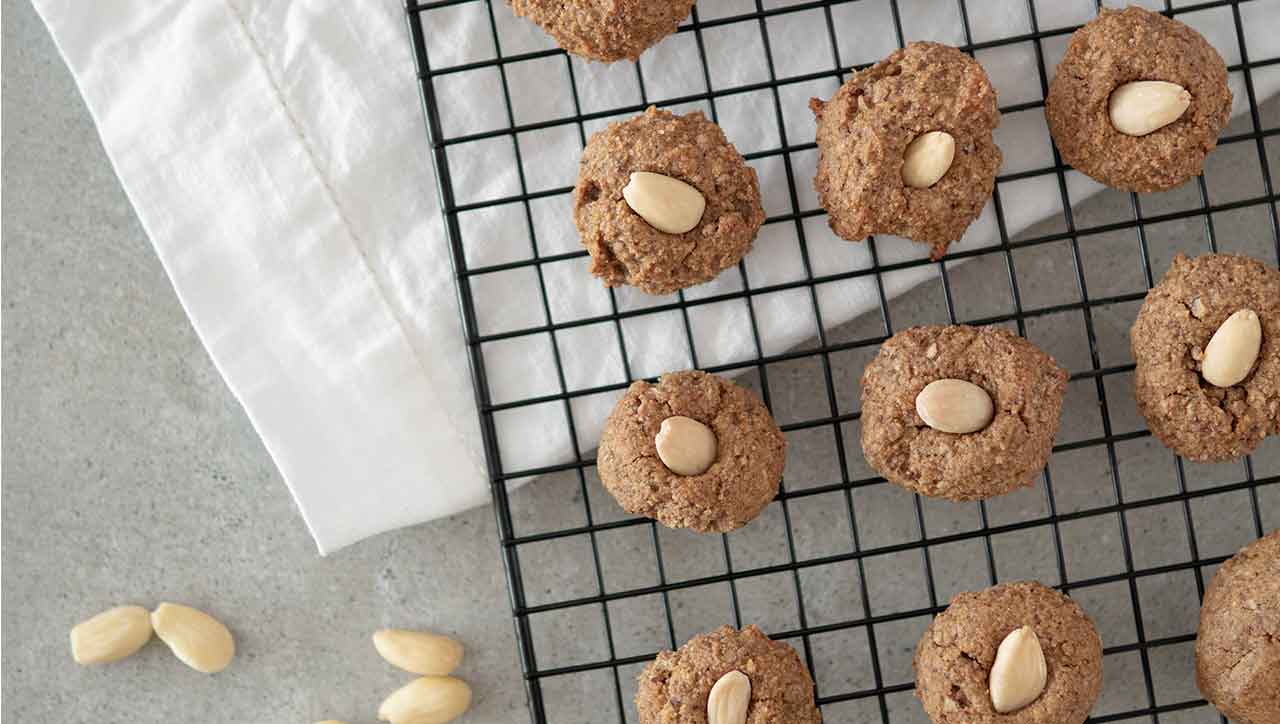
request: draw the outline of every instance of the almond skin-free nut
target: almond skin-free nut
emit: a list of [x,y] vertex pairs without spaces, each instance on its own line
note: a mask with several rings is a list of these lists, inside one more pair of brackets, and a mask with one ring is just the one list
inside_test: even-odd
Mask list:
[[1047,680],[1047,664],[1037,636],[1029,626],[1024,626],[1009,633],[1000,644],[990,673],[989,684],[993,706],[997,712],[1004,714],[1016,711],[1034,702],[1044,690]]
[[622,192],[626,204],[656,230],[671,234],[683,234],[697,227],[704,213],[706,204],[705,197],[697,188],[683,181],[661,174],[650,172],[633,172]]
[[730,671],[719,678],[713,686],[708,697],[707,716],[708,724],[745,724],[751,695],[751,686],[750,679],[740,671]]
[[464,651],[462,645],[449,637],[418,631],[398,629],[382,629],[373,633],[373,643],[378,652],[388,663],[411,673],[442,676],[452,673],[462,661]]
[[444,724],[463,714],[471,704],[471,690],[466,683],[457,678],[442,676],[426,676],[417,679],[392,693],[382,702],[378,712],[379,719],[396,724]]
[[100,613],[76,625],[69,633],[73,658],[78,664],[87,665],[114,662],[132,655],[146,644],[153,632],[148,611],[139,606],[119,606]]
[[916,397],[916,411],[929,427],[944,433],[965,434],[978,431],[990,424],[994,414],[994,406],[990,395],[982,388],[965,380],[953,379],[940,379],[929,383]]
[[1137,137],[1149,134],[1174,122],[1187,110],[1191,101],[1191,94],[1179,85],[1164,81],[1134,81],[1120,86],[1113,91],[1109,100],[1109,112],[1113,128],[1124,134]]
[[1213,335],[1204,350],[1201,371],[1203,379],[1218,387],[1231,387],[1243,381],[1251,371],[1259,356],[1262,339],[1262,327],[1258,315],[1252,309],[1241,309],[1229,316]]
[[683,416],[672,416],[663,420],[655,439],[655,444],[658,456],[665,466],[677,475],[688,476],[701,474],[711,467],[717,456],[718,446],[715,434],[708,426],[696,420]]
[[943,131],[931,131],[920,135],[910,142],[905,151],[902,172],[903,181],[906,186],[921,189],[933,186],[945,175],[952,165],[954,160],[956,144],[953,136]]
[[203,611],[179,604],[161,603],[151,614],[151,623],[157,636],[168,645],[177,658],[195,670],[205,673],[216,673],[226,668],[234,657],[235,645],[232,635],[224,624]]

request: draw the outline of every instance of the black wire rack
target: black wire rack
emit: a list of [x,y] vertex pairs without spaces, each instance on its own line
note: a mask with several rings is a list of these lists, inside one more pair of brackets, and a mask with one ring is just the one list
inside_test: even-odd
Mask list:
[[[1234,33],[1229,73],[1249,104],[1220,140],[1218,151],[1251,166],[1258,192],[1220,199],[1203,176],[1182,189],[1185,203],[1166,210],[1145,195],[1129,195],[1127,219],[1076,219],[1068,168],[1053,148],[1051,164],[999,175],[992,203],[999,243],[955,251],[942,260],[885,261],[874,237],[867,241],[871,265],[832,274],[813,272],[805,236],[824,213],[800,191],[812,183],[794,159],[815,149],[811,138],[788,138],[783,116],[792,91],[816,81],[839,83],[862,64],[842,57],[839,19],[847,5],[877,5],[897,47],[912,39],[903,22],[902,0],[734,1],[732,13],[703,0],[676,34],[696,50],[695,92],[652,100],[659,107],[696,104],[717,120],[717,106],[748,96],[777,122],[778,145],[746,154],[748,162],[774,161],[771,172],[786,175],[788,207],[765,223],[792,227],[804,269],[799,279],[753,286],[743,263],[740,288],[629,309],[609,290],[607,312],[581,319],[553,321],[544,267],[586,256],[582,250],[540,254],[534,203],[571,194],[571,186],[532,189],[520,160],[537,131],[568,129],[585,145],[589,125],[640,112],[650,104],[642,64],[626,64],[639,86],[639,101],[587,111],[581,98],[580,64],[555,47],[507,53],[498,17],[506,8],[492,0],[434,0],[408,3],[407,14],[465,332],[530,713],[533,721],[637,721],[630,699],[635,676],[659,649],[676,647],[698,630],[682,620],[697,596],[718,602],[709,620],[743,626],[762,617],[746,604],[761,589],[794,595],[794,611],[769,633],[794,645],[813,672],[826,721],[924,721],[910,694],[909,657],[921,627],[945,605],[943,578],[957,549],[981,561],[985,575],[970,590],[1009,579],[1006,545],[1041,530],[1051,543],[1046,581],[1078,597],[1103,589],[1116,591],[1128,641],[1104,641],[1108,680],[1128,672],[1133,695],[1096,712],[1092,721],[1218,721],[1193,687],[1169,694],[1152,659],[1191,646],[1195,628],[1169,631],[1144,617],[1148,582],[1170,574],[1192,581],[1195,607],[1212,572],[1232,551],[1198,545],[1197,530],[1227,495],[1241,503],[1229,525],[1247,540],[1264,534],[1265,497],[1280,491],[1280,475],[1255,470],[1254,459],[1200,473],[1153,442],[1141,422],[1129,425],[1114,382],[1130,377],[1134,366],[1103,349],[1099,319],[1122,308],[1130,318],[1170,256],[1162,228],[1192,229],[1191,249],[1219,251],[1218,229],[1233,212],[1261,216],[1271,235],[1259,248],[1280,260],[1280,230],[1269,154],[1280,153],[1280,127],[1265,125],[1254,88],[1254,74],[1280,71],[1280,57],[1251,59],[1246,42],[1250,5],[1273,0],[1223,1],[1156,7],[1184,19],[1206,12],[1227,13]],[[885,280],[890,274],[932,265],[938,271],[944,323],[1004,324],[1024,335],[1042,319],[1067,314],[1080,321],[1088,348],[1070,383],[1097,412],[1097,430],[1054,446],[1054,461],[1085,452],[1097,459],[1103,504],[1067,502],[1072,492],[1056,482],[1074,462],[1044,470],[1031,514],[998,516],[991,501],[963,506],[972,524],[937,524],[936,503],[903,493],[896,500],[913,507],[915,530],[890,541],[869,533],[878,516],[870,493],[892,487],[861,465],[857,441],[856,376],[845,375],[848,354],[870,354],[897,329]],[[700,366],[690,315],[699,305],[744,301],[754,346],[750,359],[700,367],[745,379],[776,412],[768,375],[783,365],[803,365],[822,387],[821,404],[782,421],[787,436],[830,436],[832,454],[827,479],[803,486],[786,479],[773,506],[780,554],[770,561],[743,561],[733,536],[686,537],[613,509],[600,491],[590,449],[578,441],[574,402],[594,395],[620,396],[633,372],[624,324],[643,315],[678,314],[693,367]],[[936,12],[955,13],[964,51],[976,55],[1015,45],[1034,54],[1039,96],[1000,107],[1003,114],[1040,111],[1052,72],[1050,45],[1060,48],[1079,24],[1041,29],[1034,0],[1025,2],[1025,33],[976,40],[972,24],[983,10],[977,0],[938,1]],[[548,403],[562,408],[573,455],[569,462],[516,470],[501,458],[495,415]],[[533,335],[549,336],[556,372],[549,394],[496,401],[485,367],[488,345]],[[497,332],[483,331],[477,317],[478,278],[515,269],[536,274],[544,322]],[[494,199],[460,202],[455,196],[456,148],[475,141],[508,143],[517,167],[520,192]],[[496,72],[506,113],[480,132],[448,134],[438,102],[440,85],[475,71]],[[528,256],[495,264],[469,264],[462,215],[497,206],[520,209],[530,245]],[[575,389],[561,363],[563,337],[586,325],[611,325],[626,377],[615,384]],[[511,69],[533,61],[561,63],[568,79],[571,113],[521,124],[512,106]],[[829,69],[782,77],[774,60],[787,50],[771,47],[770,25],[799,12],[822,15],[831,51]],[[757,82],[719,88],[707,63],[706,36],[730,26],[758,33],[767,77]],[[796,291],[813,307],[816,341],[780,352],[769,349],[754,310],[762,295]],[[838,336],[823,326],[822,285],[858,278],[873,279],[880,309],[871,326]],[[435,13],[476,12],[486,20],[493,52],[481,59],[433,68],[430,49],[441,39]],[[1061,198],[1056,227],[1011,238],[1001,191],[1028,178],[1050,183]],[[960,262],[979,258],[995,262],[1008,287],[1008,304],[997,314],[968,314],[952,286]],[[1090,294],[1089,244],[1101,237],[1125,238],[1140,269],[1137,289]],[[1062,250],[1075,298],[1039,305],[1016,256],[1048,246]],[[1136,520],[1154,510],[1174,511],[1186,529],[1174,553],[1153,562],[1131,545]],[[1122,483],[1134,443],[1172,461],[1168,491],[1136,496]],[[1063,538],[1115,526],[1114,570],[1097,573],[1068,561]],[[798,510],[816,502],[845,518],[835,531],[848,542],[841,550],[815,550],[797,531]],[[529,525],[515,500],[518,485],[534,477],[567,513]],[[884,604],[874,592],[883,578],[910,584],[905,561],[917,558],[924,573],[915,602]],[[650,551],[646,583],[622,580],[613,548]],[[555,631],[598,630],[597,647],[581,651],[557,641]],[[841,657],[863,660],[867,670],[858,676],[832,675],[823,668]],[[652,621],[658,640],[626,641],[641,619]],[[566,565],[570,577],[540,583],[547,565]],[[835,598],[849,599],[847,610],[813,612]],[[685,558],[716,558],[712,569],[685,566]],[[815,578],[840,579],[835,591],[813,585]],[[578,284],[599,284],[584,273]]]

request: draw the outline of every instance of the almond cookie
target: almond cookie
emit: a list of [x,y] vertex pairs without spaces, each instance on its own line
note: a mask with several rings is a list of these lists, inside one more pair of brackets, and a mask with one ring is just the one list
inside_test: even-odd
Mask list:
[[815,703],[813,682],[807,669],[794,649],[786,643],[772,641],[752,624],[738,631],[728,625],[693,638],[674,652],[664,651],[641,672],[635,701],[641,724],[707,723],[709,707],[724,711],[745,712],[745,717],[735,720],[744,724],[820,724],[821,717]]
[[1229,118],[1232,101],[1224,60],[1200,34],[1186,24],[1132,5],[1122,10],[1101,9],[1098,17],[1074,32],[1049,88],[1045,111],[1052,137],[1064,160],[1080,171],[1109,186],[1127,191],[1148,192],[1173,188],[1202,173],[1205,157],[1216,146],[1218,135]]
[[637,60],[645,50],[676,30],[679,23],[689,15],[695,0],[508,0],[515,13],[531,20],[552,36],[563,49],[581,57],[608,62],[624,59]]
[[1196,642],[1197,683],[1202,694],[1226,716],[1240,724],[1273,724],[1280,721],[1280,529],[1242,549],[1219,569],[1205,592]]
[[[591,272],[609,286],[630,284],[650,294],[661,295],[710,280],[746,255],[765,218],[756,175],[716,125],[698,111],[682,116],[650,107],[643,115],[613,124],[592,136],[584,150],[574,194],[574,219],[582,241],[592,257]],[[686,212],[691,203],[702,207],[675,229],[654,214]],[[655,182],[641,199],[635,192],[645,181]]]
[[656,385],[643,381],[634,382],[607,419],[598,450],[597,468],[603,485],[627,512],[653,518],[670,527],[709,532],[727,532],[747,524],[776,496],[784,464],[786,439],[761,401],[751,392],[727,380],[698,370],[664,374]]
[[981,65],[955,48],[931,42],[913,42],[871,67],[852,75],[830,101],[810,100],[816,118],[819,155],[815,187],[834,233],[853,242],[874,234],[889,233],[932,245],[932,257],[941,258],[951,242],[959,239],[990,198],[1002,157],[991,136],[999,121],[995,91]]
[[956,594],[945,611],[934,619],[919,642],[914,659],[916,693],[930,719],[937,724],[989,724],[993,722],[1073,724],[1084,722],[1100,693],[1102,677],[1102,643],[1092,621],[1072,599],[1037,582],[1018,582],[999,585],[979,592]]
[[[1248,454],[1268,435],[1280,433],[1280,269],[1245,256],[1225,254],[1207,255],[1191,259],[1179,253],[1168,272],[1147,295],[1131,331],[1132,352],[1135,360],[1135,391],[1138,407],[1153,434],[1178,454],[1196,461],[1223,461]],[[1248,326],[1254,326],[1253,348],[1231,353],[1223,346],[1242,321],[1246,338],[1249,334]],[[1232,379],[1220,379],[1212,370],[1232,357],[1239,367]],[[1236,319],[1222,336],[1218,334],[1233,315]]]
[[899,333],[886,341],[862,375],[861,441],[865,460],[889,481],[925,495],[959,501],[983,499],[1030,485],[1047,462],[1057,430],[1068,375],[1052,358],[1021,337],[999,328],[956,325],[916,327]]

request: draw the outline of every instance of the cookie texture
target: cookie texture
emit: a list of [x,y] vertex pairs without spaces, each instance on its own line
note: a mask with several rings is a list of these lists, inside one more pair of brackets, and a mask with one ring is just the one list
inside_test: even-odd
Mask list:
[[637,60],[645,50],[676,30],[679,23],[689,15],[695,0],[508,0],[515,13],[531,20],[549,33],[564,50],[582,57],[608,62],[624,59]]
[[[1176,453],[1196,461],[1223,461],[1248,454],[1268,435],[1280,433],[1280,269],[1245,256],[1224,254],[1206,255],[1192,259],[1179,254],[1161,281],[1149,291],[1131,330],[1131,345],[1135,363],[1135,393],[1138,406],[1153,434]],[[1223,322],[1235,311],[1248,308],[1257,312],[1262,326],[1262,345],[1253,372],[1240,383],[1228,388],[1216,387],[1203,379],[1200,370],[1206,345]]]
[[[698,111],[682,116],[650,107],[643,115],[611,125],[591,137],[583,153],[573,199],[575,222],[583,244],[592,257],[591,272],[608,286],[633,285],[650,294],[665,294],[712,279],[721,271],[737,263],[748,251],[765,218],[756,174],[716,125]],[[651,226],[628,206],[621,193],[633,172],[653,172],[676,178],[698,188],[707,202],[701,223],[684,234],[667,234]]]
[[[1016,582],[954,596],[946,610],[934,619],[919,642],[914,659],[916,694],[934,724],[1031,724],[1079,724],[1084,721],[1099,696],[1102,678],[1102,643],[1093,623],[1077,604],[1069,598],[1037,582]],[[1028,706],[1007,714],[996,713],[990,696],[989,676],[1000,643],[1009,633],[1023,626],[1031,626],[1039,640],[1047,665],[1047,682],[1043,693]]]
[[[656,385],[643,381],[634,382],[607,418],[597,455],[598,472],[604,486],[627,512],[653,518],[672,528],[689,528],[702,532],[727,532],[740,527],[756,517],[777,493],[785,459],[786,439],[757,395],[725,379],[699,371],[686,371],[664,374]],[[683,476],[670,471],[658,457],[654,440],[664,419],[673,416],[689,417],[710,427],[717,438],[717,457],[709,469],[699,475]]]
[[[1029,486],[1047,462],[1057,430],[1068,375],[1052,358],[1021,337],[996,327],[921,326],[898,333],[885,342],[862,376],[861,441],[865,460],[889,481],[925,495],[960,501],[981,499]],[[917,414],[916,398],[928,383],[940,379],[962,379],[981,387],[992,399],[995,417],[984,429],[969,434],[951,434],[932,429]]]
[[[830,101],[810,100],[810,106],[816,116],[819,157],[814,185],[834,233],[852,242],[880,232],[901,236],[931,245],[934,259],[942,256],[951,242],[959,239],[990,198],[1002,157],[991,136],[999,121],[995,91],[981,65],[955,48],[931,42],[913,42],[871,67],[852,75]],[[903,156],[910,141],[929,131],[944,131],[954,137],[956,145],[953,163],[944,176],[930,188],[906,187],[902,179]]]
[[[1051,134],[1063,158],[1075,168],[1106,185],[1128,191],[1148,192],[1173,188],[1202,173],[1204,160],[1217,144],[1218,135],[1229,118],[1232,101],[1224,60],[1200,34],[1185,24],[1134,5],[1121,10],[1102,9],[1098,17],[1073,33],[1049,89],[1045,112]],[[1129,136],[1116,130],[1109,119],[1110,94],[1122,84],[1140,80],[1173,82],[1191,93],[1191,104],[1178,120],[1143,137]]]
[[635,701],[641,724],[707,724],[707,697],[718,678],[731,671],[740,671],[751,680],[751,696],[745,724],[820,724],[821,717],[814,700],[813,682],[807,669],[794,649],[785,643],[772,641],[752,624],[740,630],[727,626],[694,637],[676,651],[663,652],[641,672]]
[[1280,721],[1280,529],[1240,550],[1220,568],[1205,592],[1196,644],[1197,683],[1202,694],[1225,715],[1238,724],[1274,724]]

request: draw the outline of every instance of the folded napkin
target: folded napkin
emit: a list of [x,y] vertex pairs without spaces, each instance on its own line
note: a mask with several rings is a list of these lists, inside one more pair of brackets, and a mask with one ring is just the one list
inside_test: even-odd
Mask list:
[[[276,2],[268,0],[35,0],[88,104],[110,158],[197,332],[278,465],[322,554],[379,532],[461,511],[490,499],[477,417],[402,8],[395,0]],[[654,48],[643,58],[644,91],[631,64],[600,65],[554,57],[506,65],[516,125],[572,115],[571,71],[584,113],[705,92],[692,32],[681,32]],[[568,390],[625,382],[614,330],[602,324],[494,341],[483,348],[494,403],[560,391],[551,344],[562,357]],[[543,266],[550,320],[544,314],[535,271],[527,267],[472,278],[482,335],[608,314],[610,299],[577,258]],[[630,316],[622,327],[632,376],[742,360],[756,354],[742,300],[691,309],[694,349],[688,349],[681,320],[673,313]],[[593,447],[615,394],[574,398],[575,441],[570,441],[561,404],[517,407],[495,416],[506,472],[556,463]],[[447,3],[422,15],[434,68],[494,57],[491,7],[503,55],[553,47],[546,37],[499,2]],[[745,153],[813,139],[807,96],[829,96],[836,79],[783,86],[784,124],[776,127],[769,90],[717,97],[714,109],[731,140]],[[497,70],[485,68],[439,78],[436,88],[445,134],[452,137],[509,126]],[[449,163],[459,204],[505,197],[522,192],[509,136],[451,146]],[[461,215],[467,264],[476,267],[528,258],[535,248],[523,204],[506,204]],[[703,33],[712,85],[721,89],[768,79],[758,22],[722,24]],[[784,77],[829,69],[833,60],[821,11],[774,15],[767,25],[777,73]],[[571,186],[582,138],[571,123],[521,137],[524,191]],[[888,2],[836,4],[841,63],[870,62],[897,47]],[[812,306],[804,289],[753,298],[753,310],[769,355],[817,334]],[[803,278],[795,225],[767,224],[745,264],[752,288]],[[1006,105],[1041,97],[1034,48],[1025,43],[979,52]],[[1007,114],[997,139],[1006,155],[1004,173],[1043,167],[1052,161],[1042,113]],[[838,241],[817,216],[804,225],[813,274],[869,267],[868,246]],[[905,38],[965,42],[954,5],[900,0]],[[556,194],[530,208],[540,255],[579,250],[565,195]],[[1030,32],[1024,0],[967,3],[975,42]],[[836,325],[877,306],[872,277],[825,284],[818,292],[824,325]],[[1061,208],[1056,177],[1032,177],[1004,206],[1010,234]],[[1240,61],[1229,7],[1182,16],[1217,45],[1230,65]],[[1250,57],[1275,55],[1276,1],[1247,4]],[[755,159],[770,215],[793,212],[780,155]],[[1041,29],[1074,25],[1091,17],[1093,2],[1039,2]],[[811,189],[813,151],[792,157],[801,210],[817,207]],[[938,273],[927,264],[883,277],[888,294],[897,294]],[[999,239],[990,208],[955,249],[973,248]],[[920,257],[924,247],[887,238],[876,246],[881,263]],[[703,19],[754,11],[753,1],[702,0]],[[742,275],[735,270],[686,294],[692,299],[742,287]],[[617,302],[626,310],[667,302],[622,289]],[[1279,78],[1254,74],[1259,98],[1274,92]],[[1073,201],[1098,187],[1072,173]],[[1232,75],[1238,110],[1248,107],[1238,73]]]

